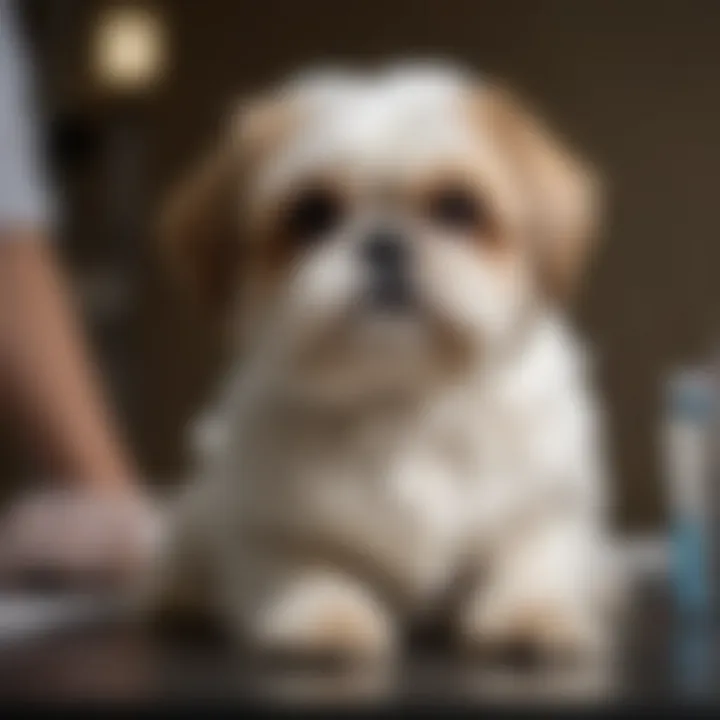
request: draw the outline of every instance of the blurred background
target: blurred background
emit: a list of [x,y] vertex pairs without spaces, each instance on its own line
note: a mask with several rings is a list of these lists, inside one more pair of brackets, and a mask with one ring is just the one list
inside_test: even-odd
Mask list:
[[[179,478],[187,466],[186,427],[211,389],[219,361],[217,339],[204,320],[173,290],[160,265],[152,233],[155,206],[168,185],[204,147],[237,97],[305,64],[333,60],[359,61],[406,56],[444,56],[506,79],[529,95],[601,168],[609,183],[609,204],[603,241],[577,310],[577,320],[597,350],[599,382],[606,402],[619,502],[617,521],[626,528],[656,528],[665,516],[659,453],[663,379],[668,369],[705,356],[714,346],[720,323],[720,244],[716,238],[720,159],[720,48],[720,3],[634,0],[451,0],[424,3],[396,0],[373,3],[329,0],[241,2],[226,0],[109,3],[101,0],[22,0],[18,5],[35,55],[46,145],[61,208],[60,246],[115,403],[145,475],[160,484]],[[11,488],[32,466],[32,451],[8,430],[1,433],[3,489]]]

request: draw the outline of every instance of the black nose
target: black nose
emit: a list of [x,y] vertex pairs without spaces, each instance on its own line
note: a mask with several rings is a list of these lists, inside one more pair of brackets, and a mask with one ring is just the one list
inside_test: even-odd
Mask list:
[[393,309],[404,308],[411,304],[412,292],[408,269],[409,263],[409,252],[404,237],[395,230],[379,229],[369,234],[363,245],[363,257],[370,271],[369,286],[369,298],[373,306],[385,309]]
[[401,274],[404,270],[406,264],[407,249],[401,234],[392,230],[380,229],[374,231],[368,236],[364,245],[364,256],[373,271],[391,274]]

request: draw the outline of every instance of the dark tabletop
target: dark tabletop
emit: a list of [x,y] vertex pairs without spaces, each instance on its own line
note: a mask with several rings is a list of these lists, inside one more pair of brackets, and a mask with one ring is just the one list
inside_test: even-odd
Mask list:
[[106,618],[0,646],[0,698],[6,700],[51,700],[146,701],[174,703],[214,700],[267,704],[284,703],[376,704],[401,703],[419,707],[466,706],[481,703],[525,702],[534,706],[565,701],[584,705],[642,702],[662,706],[713,703],[718,696],[718,646],[719,634],[710,621],[676,619],[662,593],[656,591],[637,601],[621,633],[618,650],[612,661],[603,666],[550,667],[501,665],[463,658],[428,639],[410,645],[404,659],[391,667],[360,670],[301,667],[254,662],[209,633],[189,632],[162,633],[117,619]]

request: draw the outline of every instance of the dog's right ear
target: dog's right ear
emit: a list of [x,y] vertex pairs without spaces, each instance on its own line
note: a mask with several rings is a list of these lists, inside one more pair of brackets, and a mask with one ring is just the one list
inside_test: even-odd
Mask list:
[[244,189],[247,185],[248,176],[266,151],[271,147],[280,127],[277,103],[265,98],[244,103],[235,112],[227,129],[214,148],[172,190],[161,211],[159,231],[163,254],[174,276],[211,312],[221,312],[232,300],[237,289],[243,253]]

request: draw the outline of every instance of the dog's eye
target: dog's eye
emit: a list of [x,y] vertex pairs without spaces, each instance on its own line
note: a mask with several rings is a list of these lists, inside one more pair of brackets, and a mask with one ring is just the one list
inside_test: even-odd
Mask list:
[[431,196],[428,209],[429,216],[432,221],[444,227],[454,231],[467,232],[485,229],[487,219],[485,209],[477,198],[467,189],[459,185],[445,187],[438,190]]
[[340,221],[342,214],[342,206],[339,198],[331,192],[322,188],[313,188],[305,191],[299,195],[291,202],[287,212],[285,223],[285,230],[292,239],[302,243],[312,241],[332,230]]

